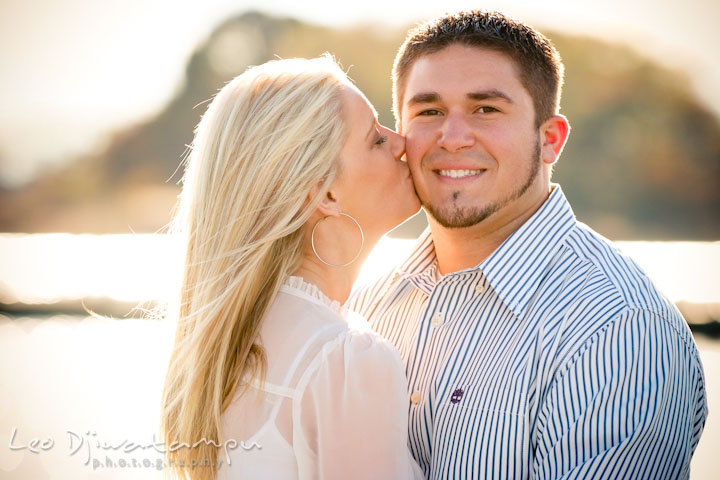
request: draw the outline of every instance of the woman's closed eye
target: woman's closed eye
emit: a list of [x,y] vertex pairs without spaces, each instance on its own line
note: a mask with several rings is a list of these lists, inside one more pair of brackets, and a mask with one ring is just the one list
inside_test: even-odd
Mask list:
[[388,137],[386,136],[381,135],[374,143],[374,145],[378,146],[384,144],[388,139]]

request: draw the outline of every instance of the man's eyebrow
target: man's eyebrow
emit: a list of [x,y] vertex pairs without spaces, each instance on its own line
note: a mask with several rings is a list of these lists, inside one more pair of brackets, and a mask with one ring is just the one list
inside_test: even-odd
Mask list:
[[510,97],[501,91],[494,89],[483,91],[471,92],[466,95],[467,98],[471,100],[481,101],[484,100],[503,100],[509,103],[514,103]]
[[419,93],[415,95],[408,99],[407,105],[411,106],[421,104],[437,102],[440,98],[438,94],[434,92],[427,92],[425,93]]
[[[488,100],[502,100],[512,104],[513,100],[508,95],[497,89],[493,89],[489,90],[471,92],[466,95],[468,99],[477,101]],[[413,96],[407,101],[407,105],[410,106],[421,104],[434,103],[440,101],[440,96],[434,92],[425,92],[423,93],[419,93]]]

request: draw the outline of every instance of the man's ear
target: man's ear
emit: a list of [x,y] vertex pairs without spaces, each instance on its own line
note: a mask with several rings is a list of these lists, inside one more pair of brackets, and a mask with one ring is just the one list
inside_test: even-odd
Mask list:
[[568,120],[564,115],[557,114],[549,118],[540,126],[540,130],[542,145],[542,158],[543,162],[549,165],[556,163],[565,145],[569,135],[570,127]]
[[[342,210],[334,192],[333,185],[331,185],[329,190],[324,195],[317,207],[315,209],[324,216],[339,216]],[[307,198],[307,203],[309,203],[319,195],[325,181],[319,181],[310,191]]]

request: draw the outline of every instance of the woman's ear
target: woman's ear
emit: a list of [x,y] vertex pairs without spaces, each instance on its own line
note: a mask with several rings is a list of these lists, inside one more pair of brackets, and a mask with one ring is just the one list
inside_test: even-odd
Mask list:
[[[333,185],[331,185],[327,192],[323,196],[316,209],[319,212],[324,216],[339,216],[342,210],[338,201],[335,196]],[[313,201],[323,188],[324,181],[320,181],[312,188],[308,195],[307,202],[309,203]]]

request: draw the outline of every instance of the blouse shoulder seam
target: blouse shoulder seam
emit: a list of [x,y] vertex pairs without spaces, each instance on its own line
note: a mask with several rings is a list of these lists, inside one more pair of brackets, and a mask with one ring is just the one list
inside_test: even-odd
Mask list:
[[312,377],[318,370],[322,362],[322,358],[335,349],[342,345],[347,338],[355,335],[359,335],[371,339],[371,347],[375,345],[381,346],[382,350],[387,350],[381,341],[382,337],[371,331],[364,331],[353,329],[348,326],[340,331],[337,335],[327,340],[317,352],[298,381],[296,389],[298,399],[303,395]]

